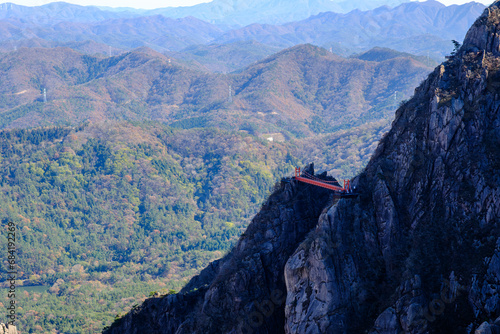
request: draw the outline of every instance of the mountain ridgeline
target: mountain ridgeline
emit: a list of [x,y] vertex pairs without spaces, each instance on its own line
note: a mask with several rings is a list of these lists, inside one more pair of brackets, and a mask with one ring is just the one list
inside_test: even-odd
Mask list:
[[182,18],[190,16],[203,20],[225,25],[240,26],[256,22],[276,24],[303,19],[321,12],[330,11],[345,13],[354,9],[367,10],[386,5],[391,7],[406,2],[402,0],[375,0],[368,3],[361,1],[300,0],[286,1],[275,0],[271,1],[257,0],[242,1],[236,0],[213,0],[206,3],[190,6],[158,8],[152,10],[128,8],[118,8],[90,6],[83,6],[62,2],[54,2],[40,6],[30,7],[7,2],[0,5],[0,19],[26,20],[28,24],[35,25],[64,22],[69,21],[81,23],[85,23],[118,18],[132,18],[143,16],[161,15],[173,18]]
[[324,12],[296,22],[290,22],[278,26],[261,24],[254,24],[225,32],[222,36],[217,38],[217,42],[224,42],[250,40],[286,47],[306,42],[332,49],[335,53],[346,55],[367,50],[376,46],[386,47],[416,54],[429,54],[438,59],[449,53],[452,39],[462,40],[468,28],[484,9],[484,5],[473,2],[458,6],[446,6],[436,1],[408,2],[394,8],[382,7],[367,11],[361,11],[357,10],[344,14],[332,12]]
[[387,57],[374,61],[340,57],[318,47],[310,45],[300,45],[282,51],[251,65],[240,72],[231,74],[220,74],[201,71],[197,68],[173,58],[169,58],[150,49],[143,48],[108,58],[84,55],[67,48],[25,48],[0,56],[0,128],[19,128],[40,125],[68,124],[76,125],[84,121],[97,122],[105,120],[161,121],[180,128],[207,127],[213,126],[229,130],[239,129],[257,135],[268,133],[282,133],[287,139],[350,128],[371,121],[390,119],[396,107],[396,101],[410,96],[413,89],[431,69],[423,60],[402,53],[395,57],[393,53],[385,51]]
[[[0,50],[7,52],[22,47],[46,47],[67,46],[89,54],[100,53],[108,54],[110,46],[113,53],[145,46],[160,52],[179,52],[197,45],[219,45],[255,41],[272,48],[285,48],[300,44],[309,43],[326,48],[345,56],[365,51],[376,46],[381,46],[440,59],[452,48],[451,39],[462,40],[467,29],[484,8],[484,5],[473,2],[458,6],[446,6],[436,1],[402,3],[398,0],[366,1],[339,1],[322,0],[266,1],[259,0],[245,1],[218,0],[189,7],[170,8],[145,11],[135,10],[112,10],[104,8],[85,7],[59,2],[37,7],[27,7],[11,4],[0,4]],[[340,7],[358,8],[345,14]],[[253,52],[259,52],[256,45]]]
[[391,129],[383,138],[367,166],[353,181],[360,193],[359,197],[332,202],[326,192],[286,179],[270,197],[231,252],[224,258],[210,265],[190,282],[179,294],[150,299],[113,324],[105,333],[136,333],[144,329],[149,333],[384,333],[495,333],[499,331],[500,301],[500,159],[500,75],[500,2],[494,2],[472,25],[461,47],[445,62],[436,68],[416,90],[414,96],[399,108]]

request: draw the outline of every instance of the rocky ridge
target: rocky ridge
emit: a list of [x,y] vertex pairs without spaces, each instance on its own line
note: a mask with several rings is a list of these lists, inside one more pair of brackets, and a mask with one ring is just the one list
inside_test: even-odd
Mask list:
[[[179,294],[150,300],[114,324],[106,333],[137,333],[139,329],[149,333],[391,333],[496,333],[500,328],[500,231],[499,227],[500,197],[500,1],[485,10],[469,31],[461,48],[439,67],[416,89],[414,97],[398,109],[392,128],[382,139],[368,166],[353,182],[361,192],[359,197],[329,205],[328,192],[288,182],[271,196],[231,253],[206,269],[189,283]],[[285,288],[287,293],[283,305],[280,293]]]

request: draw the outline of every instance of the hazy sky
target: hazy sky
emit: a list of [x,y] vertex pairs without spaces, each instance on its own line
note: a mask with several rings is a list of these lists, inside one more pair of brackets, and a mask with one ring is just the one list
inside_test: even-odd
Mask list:
[[[60,1],[83,5],[91,5],[117,7],[129,7],[150,9],[173,6],[190,6],[198,3],[207,2],[211,2],[211,0],[144,0],[140,1],[134,0],[59,0]],[[12,2],[18,4],[29,6],[36,6],[52,2],[57,0],[0,0],[0,3],[7,2]],[[437,0],[446,5],[457,4],[461,4],[471,2],[467,0]],[[475,0],[486,5],[491,4],[494,0]]]

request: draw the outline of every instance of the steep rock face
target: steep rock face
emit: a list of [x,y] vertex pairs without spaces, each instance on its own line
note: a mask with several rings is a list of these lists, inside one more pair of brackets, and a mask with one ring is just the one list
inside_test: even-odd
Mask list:
[[[315,225],[322,211],[332,200],[328,191],[324,189],[305,184],[299,184],[295,181],[283,180],[281,186],[271,195],[232,251],[224,258],[213,263],[190,281],[179,294],[149,299],[143,304],[112,325],[110,329],[103,331],[108,334],[139,333],[256,333],[284,333],[284,305],[286,288],[283,274],[286,261]],[[310,165],[309,172],[315,173]]]
[[461,48],[446,62],[437,68],[416,90],[414,97],[398,110],[390,132],[382,139],[377,150],[364,172],[354,180],[361,194],[356,200],[342,200],[322,217],[317,228],[297,250],[287,263],[285,270],[287,297],[285,311],[286,333],[473,333],[494,333],[499,327],[494,323],[500,312],[500,234],[499,226],[500,202],[500,3],[496,2],[487,9],[469,31]]

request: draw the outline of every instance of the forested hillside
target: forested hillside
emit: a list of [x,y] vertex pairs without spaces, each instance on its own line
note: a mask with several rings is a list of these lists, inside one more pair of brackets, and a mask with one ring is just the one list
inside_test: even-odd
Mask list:
[[[48,293],[52,296],[65,296],[68,292],[56,283],[59,278],[67,282],[94,282],[99,285],[112,285],[133,278],[132,282],[158,280],[174,285],[193,274],[229,249],[271,188],[279,175],[285,174],[292,166],[282,145],[269,143],[244,134],[229,133],[218,130],[175,130],[163,127],[106,123],[72,128],[63,127],[0,132],[1,157],[0,168],[0,212],[3,218],[16,223],[18,231],[20,277],[26,285],[53,286]],[[23,323],[31,318],[25,314],[21,314]],[[39,302],[47,303],[45,297]]]
[[[282,176],[291,174],[294,166],[301,165],[313,157],[322,166],[333,167],[340,177],[349,177],[365,164],[368,155],[388,124],[375,124],[318,138],[314,141],[301,140],[282,143],[270,142],[244,132],[231,132],[210,128],[178,129],[147,123],[104,122],[73,127],[49,127],[0,131],[0,212],[4,220],[15,222],[18,230],[19,263],[21,284],[36,287],[22,290],[19,314],[20,324],[32,334],[57,328],[66,333],[84,333],[89,327],[101,328],[154,290],[164,293],[181,287],[184,281],[211,261],[222,256],[237,239],[270,191]],[[0,247],[4,247],[6,240],[1,238]]]
[[104,326],[155,291],[165,293],[181,287],[187,279],[231,248],[276,182],[299,166],[311,161],[340,178],[351,177],[364,166],[377,141],[388,128],[389,120],[398,100],[410,95],[412,87],[430,68],[425,60],[388,50],[374,50],[376,57],[367,54],[346,60],[309,44],[281,51],[236,73],[228,74],[210,73],[196,58],[197,53],[213,54],[214,64],[231,64],[216,56],[231,49],[192,49],[193,58],[178,60],[144,48],[112,57],[83,55],[68,48],[23,48],[0,57],[0,159],[0,212],[3,220],[16,222],[19,234],[19,259],[21,287],[19,317],[20,327],[31,333],[59,330],[65,333],[85,333]]
[[19,128],[40,125],[76,125],[83,121],[122,120],[156,120],[181,128],[209,126],[230,130],[239,129],[258,135],[269,133],[280,133],[287,139],[350,128],[371,121],[386,120],[391,117],[399,101],[410,96],[413,89],[432,68],[426,63],[406,54],[396,57],[386,51],[388,58],[375,61],[339,57],[323,49],[310,45],[300,45],[280,52],[250,66],[241,72],[226,75],[201,71],[185,62],[169,58],[150,49],[144,48],[107,58],[84,55],[67,48],[24,48],[0,56],[0,128]]

